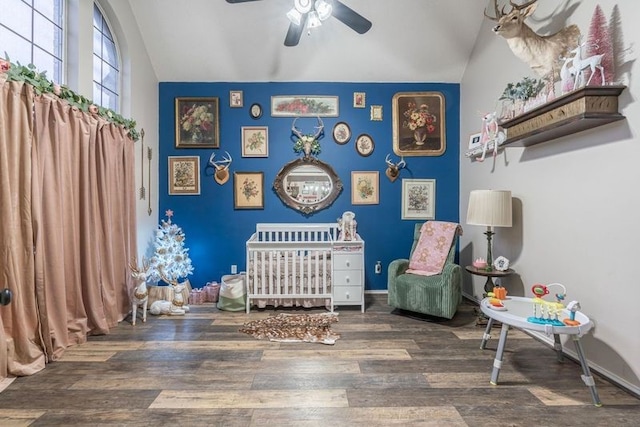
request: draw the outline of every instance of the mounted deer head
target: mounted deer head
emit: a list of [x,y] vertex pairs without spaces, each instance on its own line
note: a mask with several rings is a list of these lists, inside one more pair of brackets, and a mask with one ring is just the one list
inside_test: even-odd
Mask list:
[[400,161],[394,164],[390,159],[390,154],[388,154],[385,159],[387,166],[385,173],[391,182],[394,182],[398,177],[401,169],[402,169],[406,166],[406,162],[404,161],[402,156]]
[[226,150],[226,157],[223,157],[223,159],[218,161],[214,161],[215,157],[215,152],[209,157],[208,165],[215,169],[214,175],[214,179],[218,184],[222,185],[227,182],[229,178],[229,174],[228,170],[232,162],[232,158],[230,154]]
[[[299,117],[297,117],[293,120],[291,131],[298,139],[294,147],[294,151],[298,152],[303,151],[306,159],[312,154],[317,154],[320,150],[318,141],[324,134],[324,123],[318,115],[317,119],[319,125],[315,127],[316,131],[314,134],[305,135],[294,125]],[[302,147],[297,147],[300,143]]]
[[580,35],[580,29],[575,25],[571,25],[551,35],[545,36],[538,35],[524,22],[526,18],[533,14],[536,8],[536,0],[532,0],[520,5],[510,0],[511,11],[505,13],[505,6],[500,10],[497,5],[497,0],[493,0],[494,12],[495,16],[490,16],[484,10],[484,16],[498,23],[492,28],[495,33],[505,38],[511,50],[518,58],[527,63],[538,76],[555,81],[559,78],[558,58],[567,56],[570,50],[577,46]]

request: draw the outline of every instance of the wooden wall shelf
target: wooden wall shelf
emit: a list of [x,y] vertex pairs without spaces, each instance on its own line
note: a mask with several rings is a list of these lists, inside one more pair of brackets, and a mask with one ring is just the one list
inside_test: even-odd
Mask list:
[[499,123],[506,131],[507,139],[502,146],[529,146],[541,143],[557,138],[596,127],[626,118],[618,112],[618,97],[627,86],[588,86],[563,95],[545,104],[512,119]]

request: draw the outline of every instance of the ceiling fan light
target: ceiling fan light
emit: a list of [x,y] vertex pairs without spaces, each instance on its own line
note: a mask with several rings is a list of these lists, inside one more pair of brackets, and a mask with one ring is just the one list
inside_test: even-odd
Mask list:
[[316,11],[313,11],[309,13],[307,23],[308,28],[310,29],[318,27],[322,25],[322,23],[320,20]]
[[331,16],[332,10],[332,5],[328,2],[324,0],[318,0],[315,4],[315,9],[317,13],[320,20],[323,21],[327,19]]
[[290,22],[296,25],[300,25],[302,16],[302,15],[294,6],[286,15]]
[[310,11],[312,7],[312,0],[294,0],[294,7],[301,15]]

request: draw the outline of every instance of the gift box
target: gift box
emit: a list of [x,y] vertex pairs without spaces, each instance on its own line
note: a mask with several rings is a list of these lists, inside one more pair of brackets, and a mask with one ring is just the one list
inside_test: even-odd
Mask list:
[[190,292],[188,297],[189,305],[199,305],[204,303],[204,293],[203,291],[199,289],[195,289]]
[[218,302],[220,289],[220,285],[216,282],[208,282],[205,286],[203,290],[205,302],[211,302],[215,303]]

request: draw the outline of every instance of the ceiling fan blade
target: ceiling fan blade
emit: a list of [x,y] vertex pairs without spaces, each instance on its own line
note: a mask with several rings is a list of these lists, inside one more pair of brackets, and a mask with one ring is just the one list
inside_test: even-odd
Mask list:
[[304,31],[307,17],[307,14],[304,14],[301,19],[300,25],[297,25],[291,22],[288,31],[285,38],[284,45],[288,47],[292,47],[298,45],[301,36]]
[[332,15],[334,17],[360,34],[366,33],[372,26],[371,22],[338,0],[334,0],[333,3]]
[[225,0],[229,3],[233,4],[246,2],[259,1],[261,0]]

